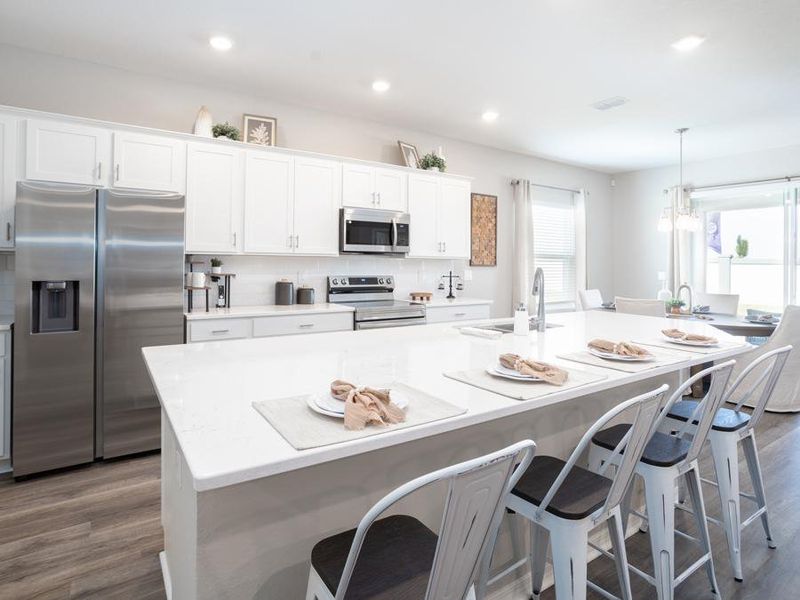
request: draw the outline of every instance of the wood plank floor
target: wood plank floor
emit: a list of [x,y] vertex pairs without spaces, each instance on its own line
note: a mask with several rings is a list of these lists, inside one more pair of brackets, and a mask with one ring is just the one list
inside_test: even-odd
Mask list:
[[[20,482],[7,479],[0,481],[0,599],[64,600],[78,598],[113,600],[158,600],[165,598],[157,554],[162,548],[162,534],[159,519],[159,455],[150,455],[98,464]],[[753,524],[743,533],[744,583],[737,583],[732,579],[723,532],[714,526],[711,530],[717,574],[724,600],[791,599],[799,597],[800,583],[800,468],[800,415],[766,415],[759,429],[759,442],[774,532],[780,548],[767,550],[760,524]],[[678,588],[675,597],[682,600],[712,598],[702,569]],[[630,560],[638,566],[650,568],[648,535],[638,533],[627,542]],[[612,563],[602,558],[590,564],[590,578],[615,592],[616,578]],[[654,590],[633,576],[635,599],[654,598]],[[704,488],[709,513],[719,516],[719,503],[712,487]],[[526,598],[523,585],[508,589],[507,594],[496,590],[491,597]],[[698,551],[679,540],[678,547],[684,550],[686,564]],[[679,514],[682,529],[692,532],[690,521]],[[542,595],[547,600],[556,598],[552,588]],[[704,460],[704,475],[711,476],[710,465]],[[590,592],[589,598],[602,598]],[[750,483],[743,469],[744,482]]]

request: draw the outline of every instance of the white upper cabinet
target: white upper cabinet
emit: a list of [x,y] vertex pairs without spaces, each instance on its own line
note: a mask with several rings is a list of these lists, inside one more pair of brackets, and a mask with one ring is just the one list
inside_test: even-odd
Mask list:
[[470,199],[471,193],[471,187],[470,183],[458,180],[442,179],[440,183],[440,204],[439,225],[440,237],[443,245],[442,252],[447,258],[469,258],[471,251],[470,245],[471,213]]
[[407,208],[407,195],[406,188],[407,176],[404,171],[387,168],[375,167],[353,163],[345,163],[342,168],[342,206],[392,210],[405,212]]
[[243,181],[243,150],[220,145],[189,143],[187,150],[186,233],[186,253],[232,253],[242,251]]
[[327,255],[338,255],[339,230],[338,226],[342,195],[342,164],[337,161],[299,157],[294,158],[294,212],[293,216],[294,232],[294,252],[302,254]]
[[27,134],[26,157],[26,179],[105,186],[110,179],[111,155],[111,134],[110,130],[69,123],[49,121],[28,120],[26,124]]
[[245,173],[244,227],[244,251],[259,253],[288,253],[293,251],[294,243],[293,231],[294,175],[294,159],[288,155],[248,150],[246,154]]
[[409,212],[411,216],[411,245],[409,256],[431,258],[470,258],[470,194],[471,186],[469,182],[455,179],[446,179],[439,176],[418,174],[408,174],[408,192]]
[[161,191],[184,192],[186,177],[186,142],[165,137],[125,132],[115,132],[113,147],[114,169],[111,183],[115,187]]
[[0,247],[14,247],[14,213],[16,189],[17,141],[17,135],[18,123],[17,119],[0,115]]

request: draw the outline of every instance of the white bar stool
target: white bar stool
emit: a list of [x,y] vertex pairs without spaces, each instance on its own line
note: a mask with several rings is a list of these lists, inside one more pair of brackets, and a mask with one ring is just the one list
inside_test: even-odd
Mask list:
[[[673,436],[657,431],[653,432],[636,466],[636,472],[644,479],[647,516],[654,568],[654,577],[630,565],[630,570],[655,586],[659,600],[672,600],[675,588],[704,564],[714,595],[719,596],[713,563],[697,459],[710,430],[713,417],[724,399],[724,391],[736,361],[732,360],[703,370],[690,378],[675,390],[660,417],[656,420],[654,429],[660,426],[668,411],[696,381],[710,375],[711,383],[708,394],[696,404],[692,419],[698,423],[693,434],[689,433],[687,424]],[[610,464],[621,464],[615,449],[630,429],[631,425],[619,424],[599,432],[593,437],[590,453],[590,469],[597,473]],[[675,529],[676,485],[680,478],[685,478],[700,536],[700,541]],[[704,554],[681,574],[674,575],[674,537],[676,533],[699,543]],[[627,516],[629,509],[627,496],[622,511]]]
[[[726,393],[724,400],[737,403],[734,409],[719,408],[714,418],[709,437],[717,481],[701,480],[718,488],[722,510],[723,522],[707,517],[710,522],[724,526],[734,578],[739,582],[743,581],[741,558],[741,530],[760,517],[769,548],[776,548],[769,526],[766,498],[754,430],[773,394],[792,347],[788,345],[763,354],[747,366],[739,375]],[[676,429],[685,426],[696,407],[696,401],[683,400],[672,406],[664,423],[665,427]],[[741,442],[755,494],[745,494],[740,491],[738,447]],[[758,509],[745,521],[741,522],[740,501],[742,497],[755,503]],[[747,402],[753,402],[755,408],[750,415],[740,409]],[[696,422],[688,427],[689,432],[694,432]]]
[[[585,600],[588,587],[612,599],[617,598],[587,579],[588,537],[592,530],[603,523],[607,524],[614,551],[620,588],[623,600],[630,600],[631,595],[620,503],[631,483],[636,465],[655,424],[657,416],[665,405],[668,386],[664,386],[629,400],[608,411],[588,430],[566,462],[552,456],[537,456],[508,496],[507,507],[531,522],[531,551],[529,555],[489,579],[488,575],[492,552],[487,552],[477,591],[478,599],[484,598],[486,585],[494,582],[530,560],[532,577],[532,599],[540,598],[549,542],[552,548],[556,596],[558,600]],[[629,410],[634,414],[633,425],[619,442],[614,452],[618,456],[624,447],[629,449],[619,462],[620,467],[612,480],[575,465],[593,436],[617,416]]]
[[[374,505],[361,520],[358,527],[320,541],[313,547],[306,600],[342,600],[346,598],[404,598],[426,600],[450,599],[455,600],[474,599],[474,584],[482,559],[501,521],[506,496],[530,464],[535,451],[534,441],[526,440],[496,452],[424,475],[397,488]],[[397,515],[375,520],[396,502],[425,486],[440,481],[448,481],[443,517],[438,535],[412,516]]]

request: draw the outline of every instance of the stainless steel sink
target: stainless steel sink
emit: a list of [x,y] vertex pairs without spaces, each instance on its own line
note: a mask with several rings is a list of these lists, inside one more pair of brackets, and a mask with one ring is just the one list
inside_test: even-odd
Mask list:
[[[506,324],[497,324],[478,326],[476,328],[488,330],[500,331],[504,333],[511,333],[514,329],[514,323],[508,323]],[[537,329],[537,323],[536,319],[529,319],[529,330],[533,331]],[[563,325],[552,323],[546,323],[546,329],[560,327]]]

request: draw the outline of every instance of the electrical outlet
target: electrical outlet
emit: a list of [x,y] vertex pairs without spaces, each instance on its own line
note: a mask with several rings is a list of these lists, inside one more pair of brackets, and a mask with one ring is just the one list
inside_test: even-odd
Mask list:
[[464,271],[463,277],[464,281],[472,281],[472,272],[471,268],[465,268]]

